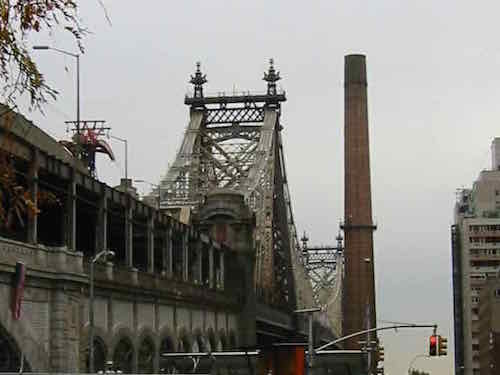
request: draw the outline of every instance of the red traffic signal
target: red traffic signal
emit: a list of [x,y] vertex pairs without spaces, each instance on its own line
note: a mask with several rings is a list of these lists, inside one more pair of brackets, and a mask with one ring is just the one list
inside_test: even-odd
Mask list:
[[431,335],[429,341],[429,356],[437,356],[437,346],[438,342],[437,335]]

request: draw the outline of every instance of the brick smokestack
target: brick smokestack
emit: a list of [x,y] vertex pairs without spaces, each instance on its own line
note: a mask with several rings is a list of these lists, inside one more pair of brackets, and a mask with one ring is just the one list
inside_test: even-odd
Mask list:
[[[372,216],[369,150],[368,116],[367,109],[367,87],[365,55],[346,55],[345,60],[345,191],[345,213],[343,226],[345,238],[345,273],[343,294],[343,335],[347,335],[376,325],[374,274],[373,243],[373,231],[377,228],[373,225]],[[366,340],[366,336],[354,338],[347,342],[346,349],[360,349],[359,340]],[[371,341],[375,338],[373,334]]]

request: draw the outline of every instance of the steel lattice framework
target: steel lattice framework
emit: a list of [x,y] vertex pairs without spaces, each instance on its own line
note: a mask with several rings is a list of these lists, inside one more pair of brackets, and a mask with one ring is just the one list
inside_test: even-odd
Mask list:
[[330,322],[338,324],[341,313],[342,291],[342,284],[344,268],[343,246],[342,242],[343,238],[340,234],[336,237],[337,242],[337,246],[308,246],[309,239],[305,232],[301,239],[302,243],[302,255],[305,269],[312,285],[313,293],[315,302],[327,312]]
[[194,94],[186,97],[185,103],[190,105],[190,120],[176,158],[160,184],[160,204],[162,208],[188,208],[193,211],[198,210],[206,195],[219,189],[229,190],[241,193],[249,207],[255,212],[256,220],[255,240],[256,250],[255,281],[257,294],[267,303],[293,310],[299,307],[309,307],[314,305],[312,286],[306,274],[296,231],[287,180],[280,123],[281,103],[286,100],[285,93],[276,90],[276,82],[280,78],[272,64],[264,77],[268,84],[267,93],[253,95],[246,93],[231,95],[203,96],[203,85],[207,80],[198,68],[191,80],[194,86]]

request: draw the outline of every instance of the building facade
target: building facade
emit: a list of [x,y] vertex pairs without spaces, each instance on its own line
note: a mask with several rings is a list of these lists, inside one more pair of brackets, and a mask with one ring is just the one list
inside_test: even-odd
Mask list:
[[487,281],[480,293],[479,314],[479,357],[481,373],[485,375],[500,375],[500,280],[498,277]]
[[496,152],[500,144],[500,138],[495,138],[492,144],[492,169],[481,171],[478,178],[471,189],[461,189],[458,193],[454,216],[454,224],[451,229],[452,243],[455,349],[455,374],[473,375],[486,374],[480,363],[480,326],[479,307],[481,299],[480,294],[487,280],[496,277],[497,273],[500,268],[500,171],[498,167],[500,163],[500,153]]

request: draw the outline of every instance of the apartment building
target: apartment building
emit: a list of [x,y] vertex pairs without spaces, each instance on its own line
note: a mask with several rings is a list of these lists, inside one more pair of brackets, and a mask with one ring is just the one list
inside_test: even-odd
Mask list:
[[500,278],[488,279],[486,283],[481,289],[479,307],[479,358],[481,373],[483,375],[500,375]]
[[496,277],[500,267],[500,138],[495,138],[492,143],[492,169],[481,171],[478,178],[474,183],[471,189],[460,189],[457,195],[457,201],[454,214],[455,219],[451,229],[452,245],[454,309],[455,371],[456,375],[481,375],[488,374],[485,369],[481,369],[480,356],[480,320],[479,316],[480,294],[487,280]]

